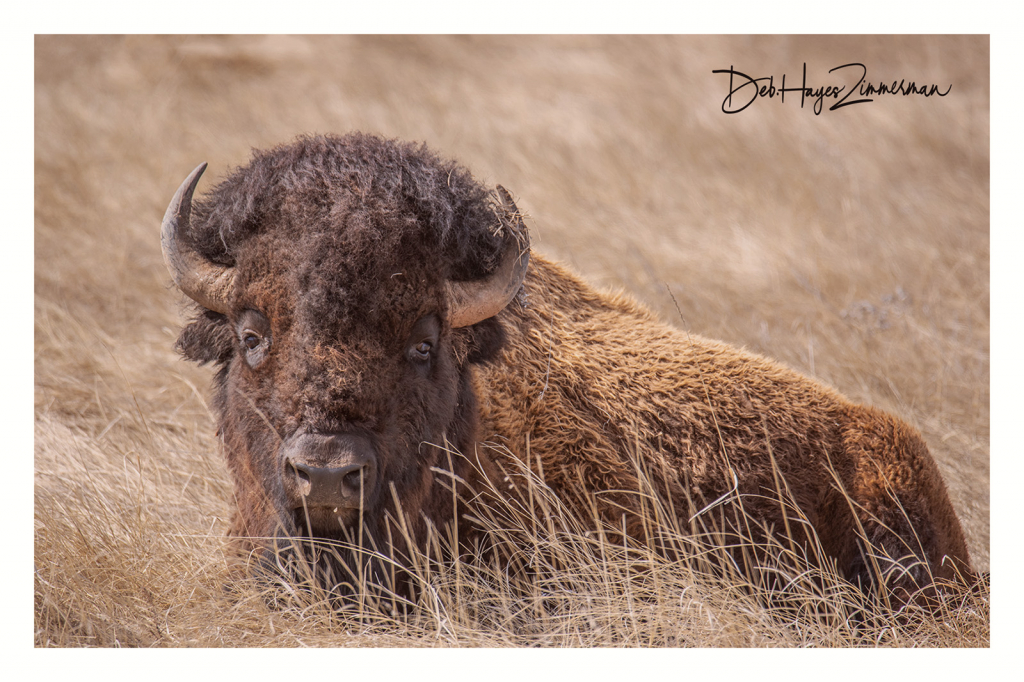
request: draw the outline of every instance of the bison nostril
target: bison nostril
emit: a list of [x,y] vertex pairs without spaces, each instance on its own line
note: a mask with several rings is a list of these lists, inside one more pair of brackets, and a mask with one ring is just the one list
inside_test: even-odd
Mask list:
[[351,471],[344,475],[343,479],[346,486],[354,491],[359,491],[363,483],[363,475],[364,467],[360,467],[352,471]]
[[302,496],[308,496],[311,491],[312,484],[309,473],[303,465],[293,463],[289,459],[288,465],[291,470],[294,471],[299,484],[299,491]]

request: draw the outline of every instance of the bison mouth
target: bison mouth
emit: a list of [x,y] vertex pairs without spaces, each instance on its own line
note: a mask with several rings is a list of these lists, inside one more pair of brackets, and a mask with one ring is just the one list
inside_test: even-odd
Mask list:
[[360,512],[359,508],[313,506],[294,508],[291,512],[291,519],[299,537],[314,539],[320,538],[336,540],[357,541],[357,537],[350,537],[357,531],[360,520]]

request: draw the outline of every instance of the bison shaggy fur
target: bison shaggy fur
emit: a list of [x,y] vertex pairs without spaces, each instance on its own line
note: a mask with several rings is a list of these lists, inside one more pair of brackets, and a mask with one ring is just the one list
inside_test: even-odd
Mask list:
[[[813,536],[842,575],[866,589],[877,582],[879,560],[890,587],[908,592],[971,569],[965,538],[940,473],[920,434],[903,421],[876,409],[852,403],[834,390],[765,357],[668,326],[637,302],[620,293],[599,292],[563,267],[533,252],[517,294],[497,312],[456,326],[449,286],[487,279],[499,266],[507,240],[526,234],[520,216],[458,166],[417,145],[361,134],[303,137],[291,144],[257,153],[193,206],[177,239],[205,265],[231,277],[213,305],[201,305],[176,344],[187,359],[217,363],[213,408],[235,489],[237,509],[230,531],[246,554],[265,557],[275,538],[351,539],[355,525],[382,547],[401,506],[412,526],[409,537],[422,538],[426,526],[444,527],[457,515],[446,470],[473,490],[503,475],[494,443],[531,465],[567,504],[587,498],[597,507],[592,521],[650,543],[643,519],[640,471],[688,529],[696,512],[737,500],[761,534],[784,532],[806,546]],[[355,477],[358,503],[312,505],[304,490],[308,470]],[[469,542],[473,524],[463,523],[459,533]]]

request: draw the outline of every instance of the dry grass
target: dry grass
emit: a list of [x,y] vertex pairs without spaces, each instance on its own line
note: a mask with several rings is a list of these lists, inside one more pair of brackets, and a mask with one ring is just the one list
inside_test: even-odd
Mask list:
[[[989,430],[988,43],[986,38],[701,38],[101,37],[59,36],[36,41],[35,234],[35,641],[37,646],[988,646],[988,591],[918,622],[876,612],[854,627],[858,596],[832,581],[829,594],[807,579],[792,590],[807,607],[765,603],[765,586],[744,587],[739,575],[712,576],[707,561],[672,562],[639,548],[598,547],[571,529],[579,521],[555,512],[556,526],[496,524],[533,572],[506,574],[474,561],[432,567],[428,581],[436,598],[398,620],[365,604],[361,616],[333,610],[315,589],[268,607],[267,586],[242,582],[227,594],[224,536],[231,491],[207,409],[209,371],[180,362],[170,350],[181,318],[160,254],[156,231],[168,198],[189,168],[206,159],[212,178],[245,161],[250,148],[285,142],[300,133],[363,130],[423,141],[467,164],[482,180],[511,188],[531,219],[536,248],[572,264],[594,283],[623,287],[672,323],[765,353],[831,383],[848,395],[898,413],[921,429],[946,478],[978,568],[989,568]],[[854,60],[866,62],[870,77],[954,84],[948,98],[892,98],[820,115],[772,100],[733,117],[719,112],[726,85],[710,71],[728,67],[793,78],[803,63],[823,81],[828,68]]]
[[[906,605],[899,610],[869,598],[834,574],[816,547],[807,556],[785,541],[771,543],[772,562],[759,561],[757,572],[734,549],[755,547],[748,538],[730,538],[727,548],[716,529],[716,509],[680,511],[668,508],[648,484],[640,491],[648,502],[646,524],[663,551],[633,542],[611,527],[594,534],[591,521],[573,513],[524,465],[507,453],[505,462],[516,492],[460,520],[485,530],[485,546],[453,560],[452,543],[446,528],[437,530],[407,566],[417,591],[411,600],[385,578],[383,587],[367,583],[368,561],[387,558],[376,548],[326,544],[311,551],[330,553],[354,548],[361,557],[340,580],[360,586],[353,598],[324,589],[323,571],[302,552],[278,559],[289,578],[228,580],[221,556],[223,541],[207,534],[188,537],[148,516],[139,504],[117,505],[80,495],[70,503],[54,496],[36,503],[59,517],[47,518],[39,541],[79,562],[70,567],[37,568],[37,624],[47,646],[469,646],[473,647],[716,646],[802,647],[807,646],[985,646],[988,637],[989,595],[949,586],[936,612]],[[84,514],[108,525],[103,538],[92,537],[76,522]],[[691,519],[691,526],[680,528],[679,517]]]

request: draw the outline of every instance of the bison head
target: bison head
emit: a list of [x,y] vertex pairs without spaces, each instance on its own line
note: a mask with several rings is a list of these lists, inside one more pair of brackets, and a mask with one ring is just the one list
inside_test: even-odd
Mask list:
[[358,134],[341,137],[313,137],[255,155],[248,166],[235,171],[202,201],[191,199],[205,164],[195,169],[178,188],[163,219],[162,244],[165,260],[177,286],[200,307],[194,319],[183,330],[176,346],[191,361],[219,363],[213,405],[236,493],[237,511],[231,532],[253,549],[267,546],[264,540],[283,537],[346,538],[354,527],[381,537],[385,518],[399,503],[413,520],[451,514],[451,496],[433,485],[436,467],[448,468],[447,446],[471,454],[476,437],[476,407],[470,365],[492,359],[504,337],[495,316],[515,297],[527,270],[528,235],[510,195],[501,187],[489,193],[458,165],[440,160],[425,148]]

